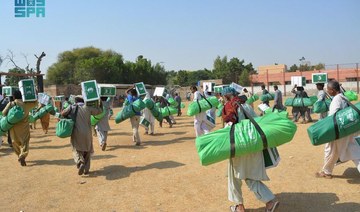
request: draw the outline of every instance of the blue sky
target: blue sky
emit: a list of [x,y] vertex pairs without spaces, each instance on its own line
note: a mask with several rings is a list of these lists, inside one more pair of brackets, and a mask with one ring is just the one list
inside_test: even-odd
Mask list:
[[[8,49],[12,50],[16,56],[17,63],[21,66],[25,66],[25,61],[21,54],[27,54],[31,66],[35,67],[35,59],[32,54],[39,54],[44,50],[47,54],[42,63],[42,69],[45,73],[48,66],[56,62],[58,54],[63,51],[86,46],[94,46],[105,50],[111,49],[122,54],[126,60],[134,61],[138,55],[143,55],[155,62],[162,62],[167,70],[194,70],[206,68],[212,69],[214,59],[219,56],[237,57],[251,63],[255,66],[279,63],[290,65],[295,63],[299,64],[299,59],[303,56],[313,64],[321,62],[327,64],[360,62],[360,1],[356,0],[304,0],[300,1],[286,0],[261,1],[251,0],[246,1],[240,0],[133,0],[46,0],[46,18],[14,18],[14,0],[0,0],[0,18],[1,22],[0,41],[0,55],[6,56]],[[5,61],[0,67],[1,71],[6,71],[13,66]]]

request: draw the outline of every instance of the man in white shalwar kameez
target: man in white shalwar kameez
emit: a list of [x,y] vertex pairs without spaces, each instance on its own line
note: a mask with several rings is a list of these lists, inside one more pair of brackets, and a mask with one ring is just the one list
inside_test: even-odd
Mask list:
[[[245,211],[241,188],[243,179],[249,188],[254,193],[258,200],[262,201],[266,206],[266,212],[274,212],[279,204],[274,195],[270,190],[262,181],[268,181],[269,179],[266,173],[264,158],[262,151],[254,153],[246,154],[246,155],[229,159],[228,172],[228,197],[230,201],[235,203],[235,205],[230,207],[231,212],[241,212]],[[239,106],[233,101],[239,101],[243,107],[251,116],[255,117],[257,116],[251,106],[245,103],[247,97],[242,96],[238,99],[234,98],[236,91],[230,88],[223,89],[223,94],[228,101],[226,104],[232,104],[224,106],[224,110],[230,110],[228,111],[223,111],[223,115],[232,116],[238,117],[237,123],[246,118]],[[234,123],[228,122],[226,127],[230,127]]]
[[[205,124],[206,115],[206,111],[204,111],[194,116],[194,126],[196,137],[198,137],[201,135],[209,133],[210,130],[207,127],[206,122]],[[194,102],[199,101],[203,98],[202,97],[196,86],[191,86],[190,89],[194,96],[193,95],[193,100]]]
[[[360,145],[356,142],[354,138],[360,133],[358,132],[325,144],[325,150],[324,165],[321,171],[316,173],[316,177],[322,177],[328,179],[332,179],[332,172],[334,168],[339,159],[341,162],[345,162],[351,159],[355,164],[355,165],[360,173]],[[347,98],[341,93],[340,88],[340,84],[336,81],[329,81],[327,86],[327,90],[330,96],[334,96],[331,102],[329,109],[329,116],[334,114],[338,111],[347,107],[348,106],[347,102],[348,102]]]
[[[155,118],[152,114],[150,110],[147,108],[146,107],[143,111],[143,116],[146,120],[150,122],[149,127],[145,128],[145,134],[153,135],[154,133]],[[152,101],[154,101],[151,98],[149,93],[146,93],[146,95],[144,99],[144,100],[148,99]]]

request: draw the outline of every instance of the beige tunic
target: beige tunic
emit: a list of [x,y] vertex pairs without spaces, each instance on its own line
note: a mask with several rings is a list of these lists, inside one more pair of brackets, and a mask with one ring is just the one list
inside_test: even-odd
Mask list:
[[[78,107],[77,115],[76,116],[76,120],[71,137],[71,143],[74,148],[78,151],[90,152],[93,151],[92,138],[91,116],[92,115],[96,115],[102,112],[101,108],[90,107],[83,104],[79,104]],[[71,114],[75,114],[76,106],[73,106],[66,108],[62,114],[66,115],[70,112],[70,108],[72,110]]]
[[30,112],[32,108],[36,107],[37,103],[38,102],[34,102],[24,103],[21,99],[17,99],[13,102],[8,103],[4,110],[2,112],[4,116],[6,116],[11,108],[14,106],[14,103],[19,106],[24,110],[24,118],[10,129],[10,135],[12,139],[13,143],[14,150],[19,157],[26,157],[28,154],[29,147],[30,133],[29,120],[28,122],[29,112]]

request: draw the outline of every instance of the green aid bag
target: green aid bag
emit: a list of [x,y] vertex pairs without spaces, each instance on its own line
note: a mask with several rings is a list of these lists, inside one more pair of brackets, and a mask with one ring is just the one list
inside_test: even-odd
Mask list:
[[349,135],[356,132],[360,131],[360,102],[354,105],[349,102],[350,106],[339,111],[332,115],[320,120],[312,125],[307,129],[308,135],[313,145],[319,145],[327,143]]
[[56,136],[60,137],[61,138],[66,138],[71,136],[75,123],[72,119],[61,119],[56,125]]
[[221,103],[220,103],[217,108],[216,115],[217,117],[221,117],[222,115],[222,111],[224,107],[225,106]]
[[312,106],[313,104],[310,98],[287,98],[284,104],[286,105],[284,106],[300,107],[305,107]]
[[[243,120],[231,127],[227,127],[196,138],[196,146],[198,154],[199,155],[201,164],[205,166],[231,158],[232,156],[236,157],[255,152],[261,151],[265,148],[279,146],[292,140],[298,127],[289,119],[285,119],[277,113],[271,113],[261,117],[254,118],[253,120],[257,123],[258,128],[248,119]],[[259,127],[267,141],[267,146],[265,146],[263,138],[259,132]],[[233,149],[230,142],[234,142]]]
[[137,100],[133,102],[133,103],[123,107],[123,111],[122,109],[117,115],[116,114],[115,121],[117,124],[129,118],[133,117],[137,113],[144,109],[146,106],[144,102],[140,99]]
[[260,96],[260,99],[262,102],[267,101],[274,100],[275,94],[273,93],[266,93],[268,94],[264,94]]
[[190,103],[188,107],[187,114],[189,116],[193,116],[206,111],[212,108],[218,107],[219,103],[218,99],[214,96],[211,97],[207,98],[204,98],[198,101]]
[[329,107],[331,103],[331,99],[327,99],[325,100],[320,100],[316,101],[313,105],[313,107],[312,111],[315,113],[324,113],[328,111],[329,111]]
[[34,116],[31,117],[33,118],[29,118],[29,121],[32,123],[41,118],[45,115],[45,114],[54,112],[55,110],[54,106],[50,104],[47,105],[43,107],[37,112],[36,112]]
[[107,112],[105,108],[104,107],[101,113],[94,116],[92,114],[91,119],[91,125],[94,126],[105,116],[106,112]]
[[[56,125],[56,136],[60,137],[61,138],[66,138],[71,136],[76,122],[76,118],[79,106],[76,106],[75,112],[70,119],[66,118],[64,119],[60,119],[60,120]],[[71,110],[70,113],[71,115]],[[71,109],[72,111],[72,108]]]
[[162,117],[171,116],[169,115],[177,114],[178,112],[177,108],[175,108],[167,106],[168,107],[161,108],[161,111]]
[[253,95],[247,99],[246,103],[249,104],[251,104],[256,101],[259,100],[259,96],[255,94]]
[[356,101],[358,100],[358,96],[356,92],[352,91],[346,91],[343,93],[345,94],[343,95],[347,97],[349,101]]
[[312,103],[312,105],[318,100],[317,96],[310,96],[309,98]]
[[15,105],[9,110],[7,116],[3,116],[0,121],[0,136],[1,136],[8,132],[12,127],[23,119],[25,115],[23,110],[22,107]]
[[284,110],[274,109],[274,112],[272,108],[269,108],[264,111],[264,115],[270,114],[271,113],[275,113],[282,117],[286,119],[288,118],[288,112],[287,112],[285,107]]
[[175,101],[174,98],[169,98],[168,101],[169,102],[171,107],[177,107],[178,106],[178,102]]
[[148,108],[153,116],[156,117],[154,118],[160,122],[161,120],[162,122],[163,117],[161,112],[160,110],[151,99],[145,99],[144,102],[146,106],[146,108]]

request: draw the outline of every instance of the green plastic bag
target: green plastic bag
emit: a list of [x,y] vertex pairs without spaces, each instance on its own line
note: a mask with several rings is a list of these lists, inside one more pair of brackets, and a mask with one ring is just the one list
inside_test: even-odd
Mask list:
[[[327,143],[336,140],[336,128],[338,129],[339,137],[337,138],[342,138],[353,133],[360,131],[360,117],[359,113],[350,106],[339,111],[335,114],[320,120],[312,125],[307,129],[308,135],[313,145],[319,145]],[[360,109],[360,102],[354,105],[356,108]],[[335,115],[335,120],[334,118]]]
[[249,104],[251,104],[256,101],[259,100],[259,96],[255,94],[253,95],[247,99],[246,103]]
[[105,116],[106,112],[107,112],[105,108],[104,107],[101,113],[94,116],[92,114],[91,119],[91,125],[94,126]]
[[285,101],[285,106],[300,107],[305,107],[312,106],[313,104],[310,98],[287,98]]
[[61,138],[66,138],[71,136],[74,126],[75,123],[74,122],[72,119],[61,119],[56,125],[56,136],[60,137]]
[[146,108],[148,108],[153,116],[156,117],[154,118],[160,122],[161,120],[162,122],[163,117],[161,112],[160,110],[151,99],[145,99],[144,102],[146,106]]
[[343,95],[347,97],[349,101],[356,101],[358,100],[358,96],[356,92],[352,91],[346,91],[343,93],[345,94]]
[[1,136],[5,134],[16,124],[21,121],[24,117],[24,110],[19,106],[15,105],[9,110],[7,116],[3,116],[0,121],[0,136]]
[[310,96],[309,98],[313,105],[318,99],[318,97],[316,96]]
[[190,103],[189,107],[188,105],[187,115],[189,116],[193,116],[199,114],[200,112],[204,112],[212,108],[216,108],[219,104],[219,103],[218,99],[214,96],[213,96],[206,99],[205,98],[200,100],[200,101]]
[[178,112],[177,108],[172,108],[174,107],[165,106],[167,107],[161,108],[161,112],[163,118],[164,117],[171,115],[179,113]]
[[[230,140],[231,127],[227,127],[196,138],[196,146],[198,154],[200,158],[201,164],[205,166],[225,160],[230,158],[230,151],[231,147]],[[290,120],[286,119],[275,113],[271,113],[261,117],[254,118],[255,120],[263,131],[268,141],[268,147],[276,147],[292,140],[297,128],[295,124]],[[262,151],[264,147],[262,139],[255,127],[248,119],[245,119],[235,125],[234,135],[235,141],[235,156],[240,156],[251,153]]]
[[144,109],[146,105],[145,104],[141,99],[139,99],[133,102],[133,103],[126,106],[116,115],[115,120],[115,121],[117,124],[125,120],[134,116],[135,116],[135,113],[139,112]]
[[55,109],[53,105],[49,104],[43,107],[33,116],[30,115],[29,118],[29,122],[32,123],[41,118],[46,114],[49,113],[54,113],[55,111]]
[[328,111],[329,111],[329,107],[331,103],[331,99],[327,99],[325,100],[320,100],[316,101],[313,105],[313,107],[312,111],[315,113],[324,113]]
[[224,107],[225,106],[221,103],[220,103],[217,108],[216,115],[217,117],[221,117],[222,115],[222,111]]
[[180,106],[182,109],[185,108],[185,104],[183,103],[181,103]]
[[264,94],[260,96],[260,100],[263,102],[267,101],[274,100],[275,94],[273,93],[266,93],[268,94]]
[[169,98],[168,101],[169,102],[171,107],[177,107],[178,106],[178,102],[176,102],[174,98]]
[[287,112],[285,107],[284,110],[274,109],[276,110],[272,111],[273,110],[272,108],[269,108],[263,112],[265,113],[263,114],[267,115],[273,113],[275,113],[286,119],[288,118],[288,112]]

